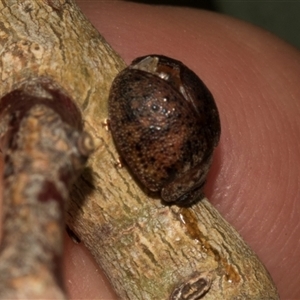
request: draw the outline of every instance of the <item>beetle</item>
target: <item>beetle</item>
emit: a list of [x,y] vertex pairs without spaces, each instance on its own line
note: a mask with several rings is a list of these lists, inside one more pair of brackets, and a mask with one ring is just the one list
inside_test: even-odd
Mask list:
[[180,205],[190,205],[203,197],[203,188],[212,160],[213,152],[219,141],[221,129],[218,110],[211,92],[193,71],[179,61],[162,55],[147,55],[136,59],[126,68],[117,75],[112,84],[108,102],[110,127],[115,144],[121,156],[137,180],[150,191],[160,192],[162,200],[168,203]]

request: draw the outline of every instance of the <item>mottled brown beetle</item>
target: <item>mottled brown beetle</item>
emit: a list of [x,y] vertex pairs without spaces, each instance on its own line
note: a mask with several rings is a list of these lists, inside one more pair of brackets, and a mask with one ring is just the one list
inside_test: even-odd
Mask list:
[[117,148],[121,156],[136,178],[150,191],[160,192],[163,201],[180,205],[189,205],[203,197],[203,188],[212,159],[213,152],[218,143],[220,134],[220,122],[217,108],[211,93],[196,74],[179,61],[160,55],[150,55],[135,59],[130,66],[123,70],[115,79],[111,88],[109,100],[109,115],[111,131]]

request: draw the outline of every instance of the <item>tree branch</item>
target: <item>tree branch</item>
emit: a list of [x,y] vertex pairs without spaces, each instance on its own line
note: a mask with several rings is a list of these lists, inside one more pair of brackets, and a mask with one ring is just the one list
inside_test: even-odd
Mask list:
[[[1,25],[2,31],[0,66],[1,66],[1,97],[17,89],[32,78],[44,78],[59,85],[75,102],[83,116],[83,128],[93,136],[96,149],[74,188],[67,215],[67,223],[91,251],[106,273],[121,298],[126,299],[194,299],[188,293],[194,289],[198,298],[209,299],[278,299],[278,294],[267,271],[233,228],[225,221],[206,199],[191,208],[179,208],[175,206],[165,206],[157,199],[149,198],[139,187],[124,167],[120,169],[115,167],[118,156],[110,132],[102,125],[107,116],[107,102],[108,92],[113,78],[125,65],[80,12],[74,2],[61,0],[56,1],[30,0],[26,1],[2,0],[0,4]],[[9,248],[4,237],[3,242],[3,253],[13,254],[17,247]],[[5,222],[5,227],[16,226],[20,216],[14,212],[14,222]],[[45,264],[49,270],[58,269],[52,258]],[[66,150],[66,155],[62,159],[69,167],[71,153]],[[12,192],[8,185],[5,191],[5,199],[10,198]],[[38,152],[33,151],[31,164],[35,164]],[[6,265],[6,270],[16,267],[11,259],[10,265]],[[24,181],[18,179],[17,187],[24,185]],[[26,236],[34,236],[34,231],[30,230]],[[38,245],[43,245],[42,240],[36,240]],[[40,274],[40,270],[35,269],[33,274]],[[57,292],[56,297],[60,298],[64,296]],[[50,128],[46,136],[52,136]],[[4,125],[2,134],[8,129]],[[25,118],[31,120],[31,113]],[[43,127],[53,128],[45,123]],[[50,161],[54,158],[50,156],[46,161]],[[52,115],[46,111],[44,116]],[[33,254],[29,249],[28,257]],[[32,107],[34,116],[36,107]],[[67,193],[63,187],[65,198]],[[59,240],[55,245],[61,245]],[[23,241],[21,235],[18,240]]]
[[[4,182],[4,201],[3,205],[4,217],[3,236],[0,255],[0,299],[25,299],[40,298],[46,296],[55,299],[64,299],[64,292],[61,265],[63,250],[64,210],[69,196],[69,191],[92,149],[92,141],[89,135],[78,130],[80,123],[79,113],[66,96],[57,90],[54,85],[46,79],[41,80],[34,80],[27,82],[20,88],[11,92],[2,98],[0,107],[1,117],[0,125],[3,142],[3,150],[5,154]],[[72,114],[59,114],[56,110],[65,112],[67,107]]]

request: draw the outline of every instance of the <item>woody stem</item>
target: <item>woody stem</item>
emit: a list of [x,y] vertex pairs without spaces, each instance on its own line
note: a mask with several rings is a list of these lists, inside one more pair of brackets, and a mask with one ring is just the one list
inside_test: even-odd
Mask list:
[[[13,97],[20,97],[14,110],[11,106],[2,107],[1,135],[3,142],[3,149],[5,162],[3,178],[4,189],[3,200],[3,235],[0,252],[0,299],[42,298],[61,299],[66,298],[62,278],[61,263],[63,248],[64,211],[69,195],[69,189],[92,149],[91,139],[87,134],[82,133],[68,122],[42,99],[37,98],[19,91],[18,93],[13,92]],[[25,97],[27,101],[25,107],[20,108],[19,103]]]

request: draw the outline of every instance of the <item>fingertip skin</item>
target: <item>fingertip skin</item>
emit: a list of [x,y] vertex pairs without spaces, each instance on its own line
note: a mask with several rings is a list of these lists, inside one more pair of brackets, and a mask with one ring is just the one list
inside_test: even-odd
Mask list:
[[299,104],[300,92],[299,88],[300,66],[299,51],[269,33],[247,23],[218,14],[197,10],[168,7],[159,7],[142,5],[120,1],[111,1],[95,3],[95,1],[78,1],[79,5],[116,51],[129,63],[136,57],[150,53],[159,53],[176,58],[192,68],[210,89],[218,105],[222,128],[220,143],[215,152],[213,165],[207,180],[206,194],[221,213],[242,235],[259,256],[267,267],[276,283],[282,299],[296,299],[300,293],[299,283],[300,279],[300,247],[298,242],[300,237],[299,180],[300,146],[298,141],[300,137]]

